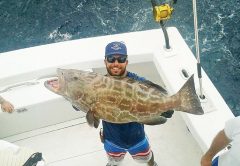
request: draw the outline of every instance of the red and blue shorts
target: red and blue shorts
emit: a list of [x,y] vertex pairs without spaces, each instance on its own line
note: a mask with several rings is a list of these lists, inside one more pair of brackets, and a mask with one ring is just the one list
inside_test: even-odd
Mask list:
[[152,156],[152,152],[150,148],[149,142],[148,141],[146,137],[145,139],[133,146],[127,149],[123,148],[120,147],[107,140],[105,140],[104,144],[104,148],[107,154],[109,162],[109,164],[116,165],[118,165],[124,158],[126,153],[129,152],[135,161],[142,163],[146,163],[150,160]]

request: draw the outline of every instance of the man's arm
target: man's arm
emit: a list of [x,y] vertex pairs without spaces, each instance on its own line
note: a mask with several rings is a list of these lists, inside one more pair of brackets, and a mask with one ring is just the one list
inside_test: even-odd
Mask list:
[[214,156],[228,145],[231,141],[226,135],[224,131],[225,130],[221,130],[215,137],[213,140],[211,145],[207,152],[204,154],[201,160],[201,166],[211,166],[212,160]]

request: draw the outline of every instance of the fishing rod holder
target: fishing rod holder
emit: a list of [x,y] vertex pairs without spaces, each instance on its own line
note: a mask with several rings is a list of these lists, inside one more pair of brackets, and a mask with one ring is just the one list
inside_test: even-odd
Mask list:
[[164,22],[170,19],[173,12],[173,8],[170,5],[170,4],[165,3],[161,5],[157,5],[159,4],[154,0],[151,0],[152,5],[153,9],[153,16],[155,21],[160,23],[161,28],[162,28],[165,40],[166,48],[169,49],[170,49],[169,39],[168,34],[166,29],[165,24]]

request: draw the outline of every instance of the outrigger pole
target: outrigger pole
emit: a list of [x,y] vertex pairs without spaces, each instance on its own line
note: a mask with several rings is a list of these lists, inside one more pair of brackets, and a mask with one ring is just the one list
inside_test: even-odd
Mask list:
[[[170,20],[171,15],[173,11],[173,9],[170,4],[166,3],[162,3],[164,4],[160,5],[155,1],[157,0],[151,0],[153,10],[153,14],[155,21],[160,23],[161,28],[162,28],[165,40],[166,48],[169,49],[170,49],[169,39],[167,31],[165,27],[165,23],[169,18]],[[175,0],[171,2],[174,3],[172,4],[176,3],[177,0]]]
[[198,36],[198,29],[197,14],[196,0],[193,0],[193,9],[194,19],[194,23],[195,39],[196,54],[197,62],[197,68],[199,81],[200,89],[200,96],[198,96],[202,99],[206,98],[205,97],[203,94],[202,81],[201,66],[200,59],[199,47]]

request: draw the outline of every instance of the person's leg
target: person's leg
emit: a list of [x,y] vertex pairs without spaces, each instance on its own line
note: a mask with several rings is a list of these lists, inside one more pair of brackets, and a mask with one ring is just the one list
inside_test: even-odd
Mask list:
[[147,139],[145,137],[145,139],[134,146],[128,149],[128,151],[132,156],[134,160],[140,163],[147,163],[148,165],[149,166],[157,166],[156,161],[155,163],[153,153],[150,147]]
[[116,145],[107,140],[105,140],[104,143],[104,148],[107,154],[108,160],[108,162],[107,166],[118,166],[124,158],[126,153],[126,150],[120,147],[119,147]]
[[149,160],[147,164],[149,165],[147,166],[158,166],[156,162],[154,160],[154,155],[152,151],[151,150],[152,154],[151,159]]

